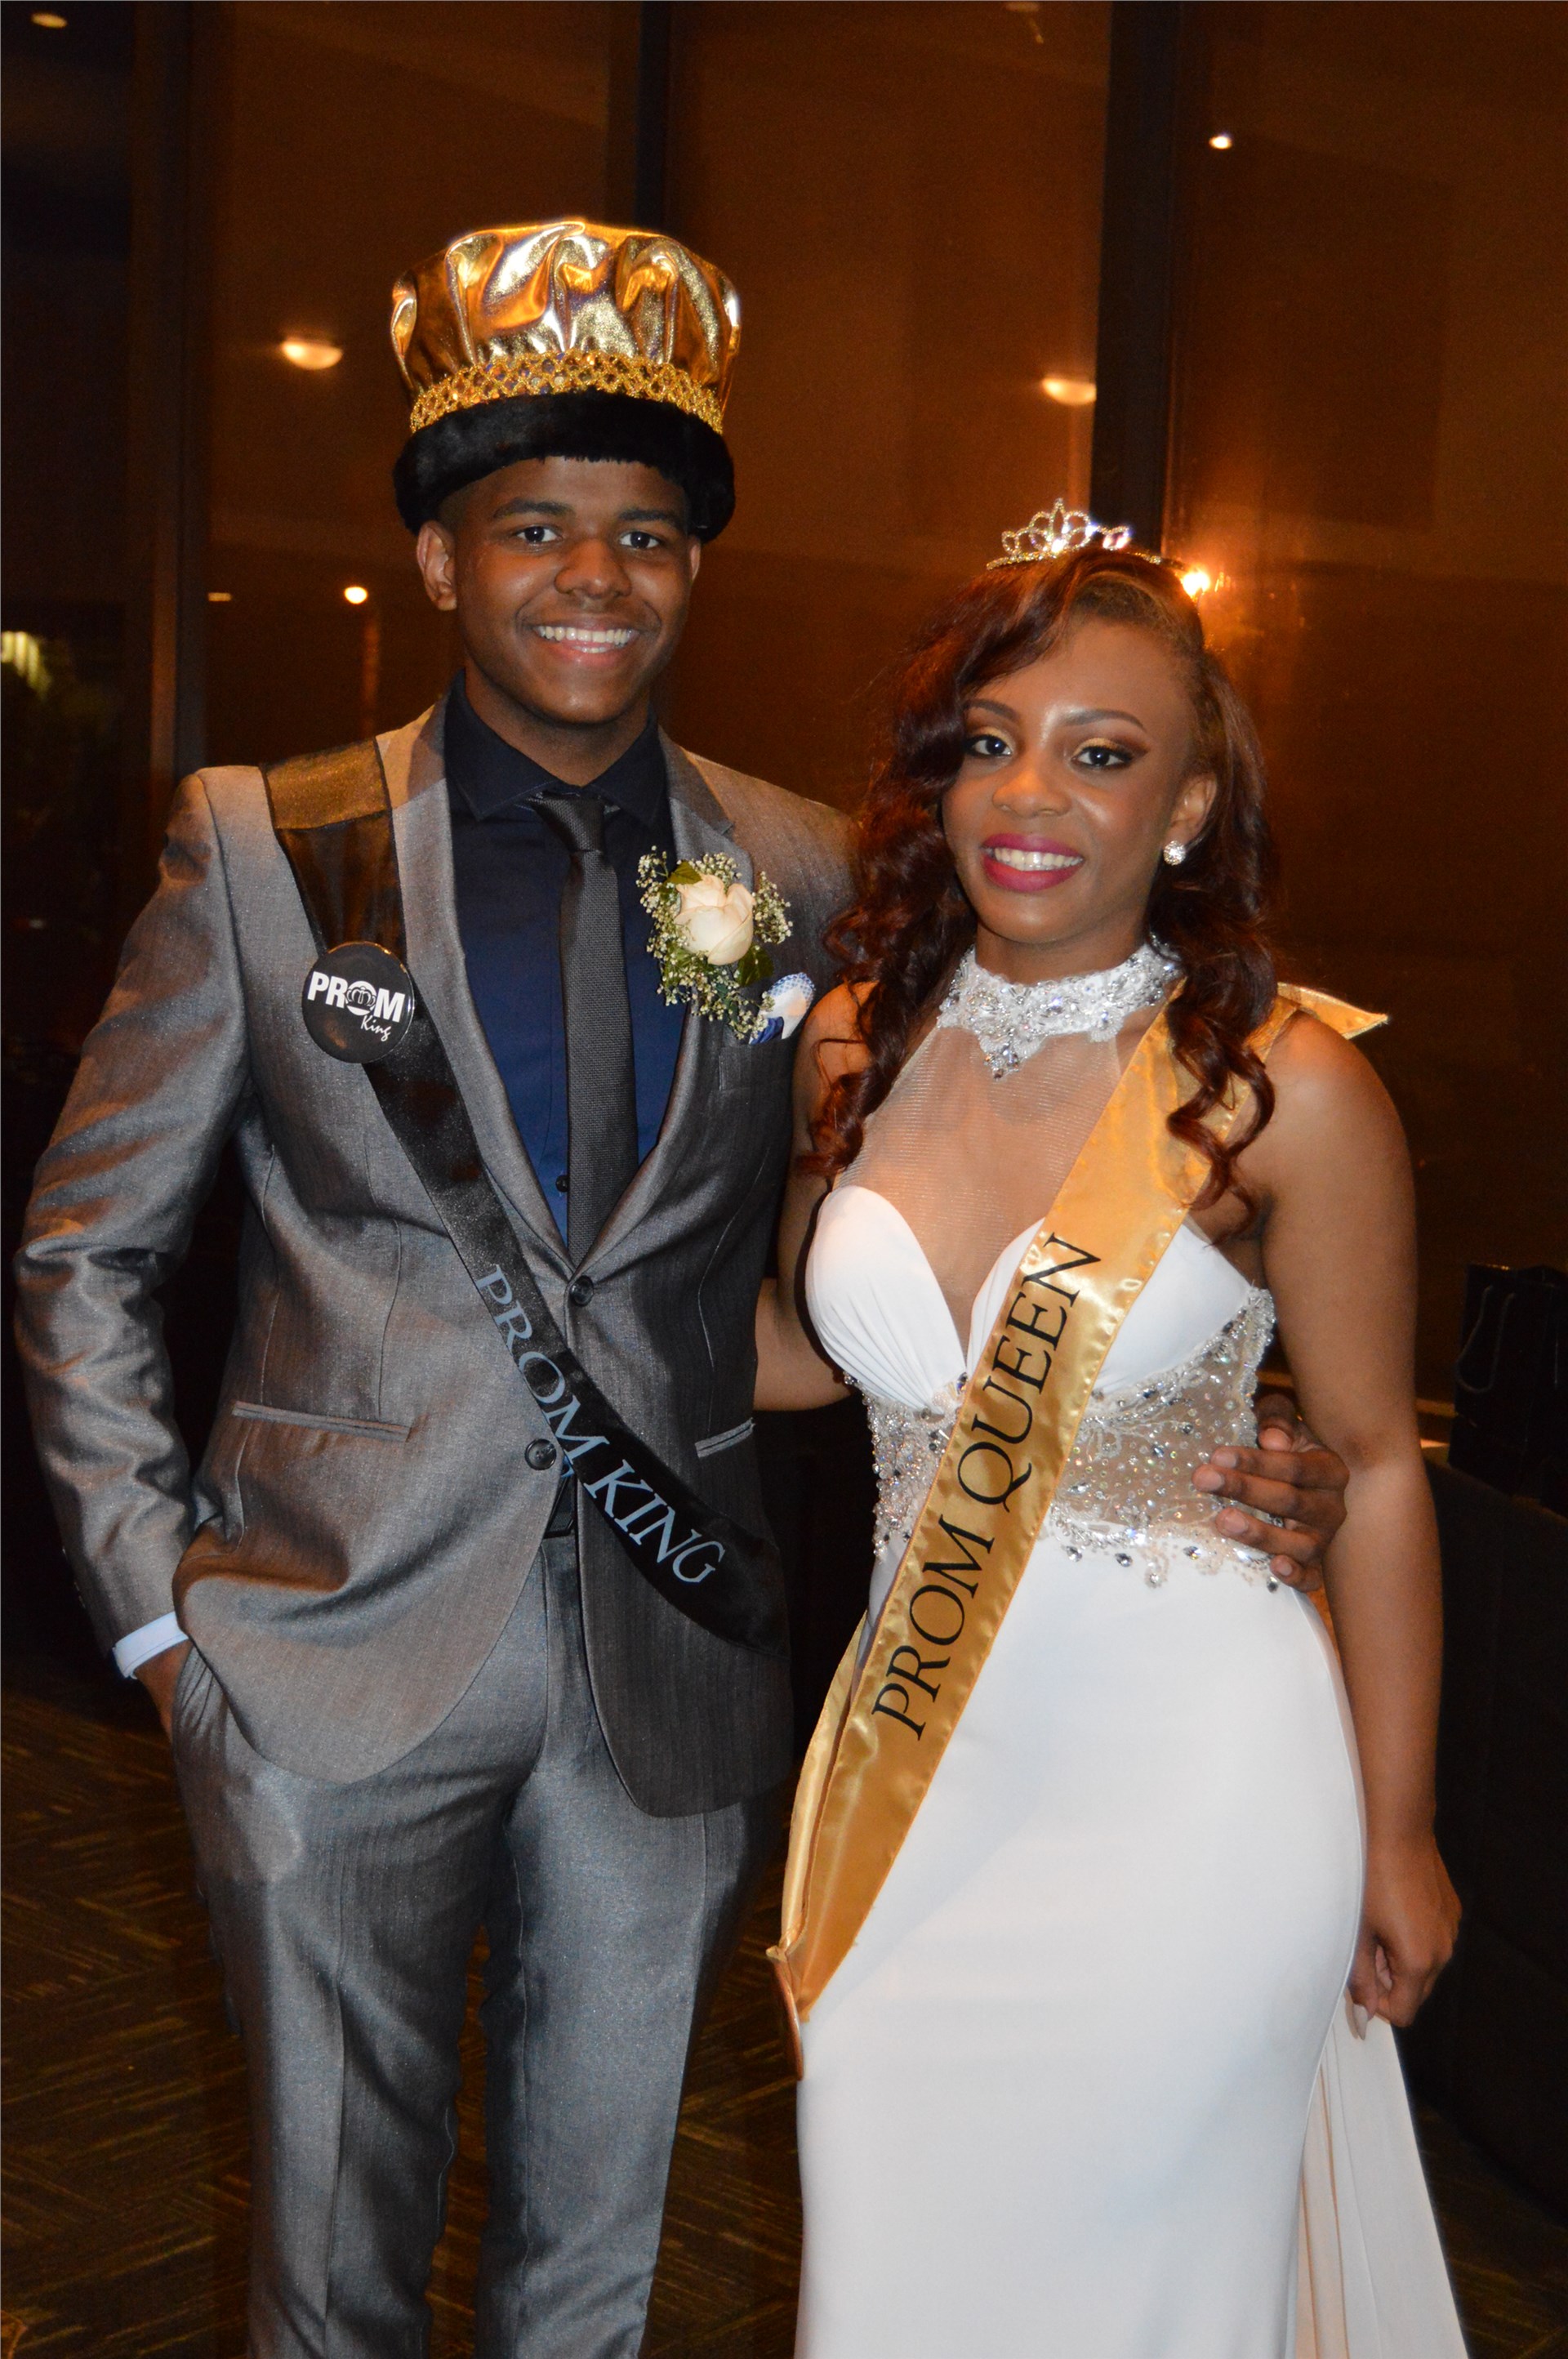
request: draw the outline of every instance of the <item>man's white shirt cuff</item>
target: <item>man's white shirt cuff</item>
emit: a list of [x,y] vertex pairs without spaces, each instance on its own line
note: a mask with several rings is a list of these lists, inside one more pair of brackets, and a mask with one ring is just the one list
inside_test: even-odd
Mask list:
[[118,1669],[126,1678],[134,1677],[142,1665],[157,1655],[184,1641],[185,1636],[176,1614],[171,1611],[133,1631],[113,1647],[113,1658]]

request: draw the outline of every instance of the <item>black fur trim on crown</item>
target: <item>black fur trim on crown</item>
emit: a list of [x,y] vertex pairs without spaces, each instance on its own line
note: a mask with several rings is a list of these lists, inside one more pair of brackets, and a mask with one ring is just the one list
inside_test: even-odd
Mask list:
[[434,516],[451,494],[501,469],[524,460],[555,456],[643,463],[667,477],[686,496],[691,531],[705,542],[716,537],[730,520],[734,506],[733,466],[724,440],[702,421],[668,405],[618,394],[586,391],[499,399],[438,419],[412,436],[394,466],[394,487],[400,516],[411,532]]

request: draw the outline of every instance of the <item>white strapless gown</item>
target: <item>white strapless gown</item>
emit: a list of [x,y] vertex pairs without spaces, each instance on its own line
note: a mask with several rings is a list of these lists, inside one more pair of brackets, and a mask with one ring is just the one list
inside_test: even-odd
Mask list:
[[[1344,1993],[1358,1925],[1363,1856],[1353,1745],[1333,1650],[1312,1604],[1162,1513],[1156,1437],[1192,1430],[1214,1400],[1226,1329],[1234,1363],[1261,1351],[1268,1304],[1195,1230],[1184,1229],[1124,1322],[1097,1387],[1098,1471],[1041,1538],[958,1727],[862,1933],[806,2024],[798,2125],[806,2223],[797,2359],[1463,2359],[1463,2349],[1389,2027],[1354,2037]],[[967,1356],[921,1246],[897,1210],[867,1189],[843,1183],[824,1203],[806,1274],[811,1311],[827,1350],[871,1396],[883,1468],[894,1458],[885,1405],[949,1404]],[[987,1337],[1031,1231],[1000,1256],[973,1310],[969,1352]],[[895,1526],[914,1513],[935,1461],[928,1442],[925,1473],[883,1485]],[[1130,1537],[1127,1470],[1153,1468],[1142,1533]],[[903,1546],[895,1532],[878,1560],[875,1605]]]

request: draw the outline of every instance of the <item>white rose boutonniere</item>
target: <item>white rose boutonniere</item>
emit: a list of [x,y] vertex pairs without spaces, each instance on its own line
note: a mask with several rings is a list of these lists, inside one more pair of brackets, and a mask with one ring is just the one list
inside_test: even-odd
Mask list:
[[688,948],[714,967],[739,963],[754,947],[756,929],[753,894],[739,881],[728,884],[719,876],[699,873],[687,880],[677,872],[672,881],[678,898],[675,922]]
[[754,987],[772,983],[774,970],[767,947],[785,940],[792,929],[785,904],[770,881],[759,872],[754,889],[740,882],[733,861],[722,853],[683,862],[669,871],[663,854],[652,853],[639,863],[638,878],[642,902],[654,922],[649,946],[660,967],[662,995],[668,1005],[686,1004],[701,1015],[725,1022],[741,1042],[788,1037],[811,1002],[810,979],[793,975],[759,997]]

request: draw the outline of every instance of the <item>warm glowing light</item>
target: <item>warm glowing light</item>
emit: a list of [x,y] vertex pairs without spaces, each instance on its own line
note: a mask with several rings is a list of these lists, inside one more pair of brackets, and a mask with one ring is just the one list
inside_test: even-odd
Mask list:
[[1071,408],[1087,407],[1095,402],[1097,390],[1095,382],[1085,378],[1059,375],[1047,375],[1041,380],[1042,389],[1049,398],[1057,403]]
[[1219,151],[1227,151],[1234,146],[1233,137],[1229,133],[1221,131],[1211,136],[1207,143],[1211,148]]
[[362,606],[369,601],[370,592],[366,587],[357,584],[351,584],[345,587],[342,593],[345,602],[355,607]]
[[0,666],[13,669],[40,698],[48,692],[50,677],[40,643],[34,635],[24,631],[0,631]]
[[290,336],[282,340],[279,348],[284,357],[297,367],[310,372],[322,372],[335,367],[343,356],[341,347],[323,339]]
[[1181,576],[1182,585],[1191,598],[1197,600],[1215,586],[1213,579],[1206,570],[1200,567],[1187,570]]
[[207,593],[208,603],[232,603],[232,593],[225,590],[209,590]]
[[67,20],[63,15],[49,10],[36,10],[31,13],[31,23],[44,29],[66,29]]

